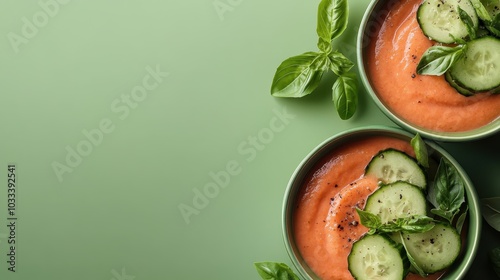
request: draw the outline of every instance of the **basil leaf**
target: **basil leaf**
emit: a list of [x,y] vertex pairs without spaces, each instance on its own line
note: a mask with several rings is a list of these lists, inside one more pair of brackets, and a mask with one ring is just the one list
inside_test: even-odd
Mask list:
[[462,229],[466,219],[468,211],[469,211],[468,205],[467,205],[465,210],[464,211],[459,217],[457,220],[456,227],[458,233],[461,233]]
[[484,218],[490,226],[491,226],[498,231],[500,231],[500,197],[494,197],[492,198],[485,198],[481,199],[481,206],[482,214]]
[[428,274],[424,272],[422,268],[420,268],[408,250],[406,245],[405,240],[403,236],[403,233],[400,233],[400,238],[407,255],[408,260],[409,260],[411,265],[420,276],[424,277],[424,278],[428,276]]
[[466,49],[466,45],[459,45],[455,47],[439,46],[433,46],[426,50],[422,57],[417,66],[417,73],[421,75],[436,75],[438,76],[444,74],[453,64],[455,62],[463,56]]
[[500,37],[500,14],[499,12],[491,22],[485,24],[486,28],[497,37]]
[[493,264],[493,268],[498,277],[500,277],[500,247],[497,247],[490,251],[489,254],[490,259]]
[[417,133],[414,138],[412,138],[410,142],[416,155],[417,161],[424,167],[429,169],[428,154],[427,148],[425,143],[421,137],[420,134]]
[[491,26],[497,29],[498,30],[500,30],[500,13],[496,15],[491,24]]
[[431,182],[431,183],[427,189],[427,201],[428,201],[437,209],[439,208],[439,204],[436,199],[436,192],[435,182]]
[[345,120],[351,118],[354,114],[357,108],[358,101],[357,88],[357,78],[355,74],[348,72],[338,77],[333,85],[332,90],[333,100],[337,111],[341,119]]
[[357,213],[360,219],[360,223],[364,226],[371,229],[377,229],[382,225],[381,220],[378,216],[369,212],[356,208]]
[[449,211],[440,209],[431,209],[431,213],[446,219],[451,225],[454,216],[454,212],[453,211]]
[[313,52],[307,52],[297,56],[291,57],[282,62],[275,74],[271,88],[271,94],[276,97],[301,97],[310,94],[316,89],[320,82],[323,74],[327,68],[329,61],[325,54]]
[[399,218],[394,221],[391,221],[385,224],[381,225],[378,229],[378,231],[386,233],[395,232],[399,232],[401,231],[409,233],[419,233],[426,232],[430,230],[435,226],[434,219],[423,215],[416,215],[411,217],[403,218]]
[[296,274],[284,263],[268,262],[253,263],[262,279],[271,280],[300,280]]
[[492,20],[491,16],[490,15],[483,4],[480,0],[470,0],[473,5],[476,12],[476,13],[480,19],[484,21],[491,22]]
[[462,44],[463,45],[467,43],[467,41],[459,37],[456,37],[450,33],[449,35],[453,40],[455,42],[459,44]]
[[465,200],[464,187],[464,182],[457,169],[445,158],[441,158],[440,164],[439,164],[435,180],[434,188],[435,200],[439,206],[438,209],[432,209],[431,212],[446,219],[451,223],[453,218],[460,209],[460,207]]
[[[320,43],[318,43],[319,50],[327,51],[323,49],[326,43],[330,44],[333,39],[341,35],[347,27],[349,10],[348,1],[346,0],[322,0],[319,5],[318,9],[317,24],[317,33],[320,39]],[[322,40],[325,43],[321,43]]]
[[419,233],[426,232],[430,230],[435,226],[434,221],[435,220],[431,218],[426,216],[420,215],[415,215],[417,216],[412,216],[408,218],[405,218],[401,219],[400,225],[401,231],[412,233]]
[[469,38],[472,40],[476,38],[476,29],[472,20],[472,19],[467,12],[465,12],[459,5],[458,9],[458,13],[461,20],[463,22],[467,29],[468,35],[469,33]]
[[425,232],[431,230],[434,226],[434,219],[431,218],[424,215],[416,215],[404,218],[399,218],[394,221],[391,221],[384,224],[381,221],[380,217],[372,213],[356,208],[357,213],[360,218],[360,223],[364,226],[370,228],[372,234],[376,232],[387,233],[398,232],[402,231],[412,233],[420,233]]
[[330,68],[337,76],[341,76],[343,75],[351,69],[354,65],[355,64],[341,53],[337,51],[334,51],[329,53],[328,57],[330,62],[329,64]]
[[355,65],[342,54],[336,51],[332,51],[332,40],[338,37],[346,30],[348,22],[349,10],[348,0],[321,0],[318,6],[317,17],[317,26],[316,30],[319,38],[317,45],[321,52],[307,52],[301,55],[291,57],[282,62],[276,71],[271,87],[271,95],[278,97],[291,97],[295,98],[302,97],[311,93],[317,88],[323,75],[329,67],[337,76],[339,76],[332,89],[333,100],[337,111],[342,120],[346,120],[353,116],[357,108],[358,101],[356,76],[347,72]]

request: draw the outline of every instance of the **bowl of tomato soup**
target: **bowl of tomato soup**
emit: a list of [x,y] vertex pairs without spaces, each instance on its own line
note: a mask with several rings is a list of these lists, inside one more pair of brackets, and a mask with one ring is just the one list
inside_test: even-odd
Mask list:
[[[354,279],[351,273],[348,258],[352,251],[355,243],[368,234],[368,228],[362,224],[356,208],[363,209],[368,198],[381,187],[381,182],[366,174],[367,165],[382,151],[396,150],[412,158],[416,156],[410,141],[415,135],[399,128],[380,126],[370,126],[344,131],[327,139],[311,151],[297,167],[288,184],[284,197],[282,217],[282,223],[285,246],[294,265],[303,278],[329,280]],[[467,213],[460,231],[461,240],[459,254],[450,267],[423,277],[411,271],[404,276],[406,280],[423,279],[460,279],[464,278],[474,259],[478,248],[481,226],[481,220],[478,197],[470,180],[458,163],[444,150],[433,142],[425,141],[429,157],[428,178],[435,176],[438,163],[443,157],[453,166],[464,183],[464,202],[461,208]],[[433,183],[433,179],[427,179],[428,185]]]
[[444,76],[419,75],[416,70],[419,62],[426,50],[433,46],[442,45],[425,36],[419,25],[416,14],[422,0],[377,0],[371,2],[367,9],[360,26],[357,44],[357,59],[361,78],[369,94],[381,110],[393,121],[400,126],[414,133],[419,132],[423,137],[443,141],[463,141],[474,140],[486,137],[500,131],[500,95],[489,92],[478,93],[471,96],[461,94],[447,82]]

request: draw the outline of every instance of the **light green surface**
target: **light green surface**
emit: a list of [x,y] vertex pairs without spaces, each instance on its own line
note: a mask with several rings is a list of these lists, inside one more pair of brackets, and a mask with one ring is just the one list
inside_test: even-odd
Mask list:
[[[46,13],[37,2],[1,0],[0,5],[0,34],[4,39],[0,41],[0,114],[2,134],[0,148],[0,279],[103,279],[177,279],[259,279],[251,263],[269,260],[290,263],[281,236],[281,208],[283,194],[290,175],[305,155],[327,137],[348,128],[373,124],[392,125],[363,91],[358,112],[350,121],[341,121],[333,108],[330,93],[333,76],[327,76],[313,95],[300,100],[284,100],[270,97],[269,90],[274,70],[284,58],[316,49],[316,1],[221,0],[217,1],[72,1],[54,6],[47,22],[34,30],[24,29],[29,38],[19,45],[17,54],[10,40],[13,32],[22,37],[24,21],[43,20]],[[499,136],[465,144],[455,143],[443,145],[468,170],[480,197],[500,195],[498,148]],[[7,189],[7,163],[16,163],[18,179],[17,234],[17,273],[7,272]],[[194,194],[215,181],[210,174],[219,174],[229,167],[232,174],[222,188],[186,223],[178,208],[183,204],[193,207]],[[354,61],[357,28],[368,1],[351,1],[350,24],[338,47]],[[82,131],[94,131],[102,126],[107,131],[90,146],[92,150],[78,162],[75,158],[60,180],[54,170],[54,161],[65,165],[69,149],[85,148],[87,138]],[[471,275],[493,278],[484,253],[493,246],[500,246],[500,236],[485,225],[483,243]],[[168,74],[147,81],[151,88],[141,101],[126,105],[123,100],[147,80],[148,68]],[[215,5],[226,5],[227,11],[217,10]]]

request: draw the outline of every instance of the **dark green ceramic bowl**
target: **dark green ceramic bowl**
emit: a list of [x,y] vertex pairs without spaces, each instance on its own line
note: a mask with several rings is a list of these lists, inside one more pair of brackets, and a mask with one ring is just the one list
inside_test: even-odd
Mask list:
[[[300,189],[302,188],[306,177],[313,169],[316,163],[333,150],[345,143],[372,136],[386,136],[393,137],[409,141],[414,135],[399,128],[395,128],[382,126],[370,126],[368,127],[352,129],[333,136],[317,146],[313,151],[309,153],[296,169],[289,182],[284,196],[282,216],[282,226],[285,245],[292,262],[303,278],[308,279],[319,279],[309,267],[302,257],[294,239],[293,228],[294,221],[293,216]],[[441,157],[448,159],[458,170],[465,182],[466,200],[469,209],[468,222],[468,230],[462,254],[456,262],[448,271],[442,279],[453,280],[464,279],[468,270],[472,264],[478,249],[482,221],[481,217],[479,200],[475,190],[470,180],[465,172],[459,164],[444,150],[436,144],[428,140],[427,143],[430,157],[439,162]]]
[[395,2],[399,2],[399,0],[373,0],[369,5],[365,13],[360,26],[357,41],[357,61],[361,79],[368,93],[382,112],[394,122],[406,130],[416,133],[420,133],[422,137],[440,141],[447,141],[451,142],[476,140],[490,136],[500,131],[500,118],[482,127],[473,130],[462,132],[443,132],[435,131],[415,125],[402,118],[395,113],[384,102],[380,100],[375,89],[372,85],[369,77],[366,72],[365,65],[366,67],[365,57],[369,44],[373,36],[377,34],[383,20],[383,15],[387,15],[387,9]]

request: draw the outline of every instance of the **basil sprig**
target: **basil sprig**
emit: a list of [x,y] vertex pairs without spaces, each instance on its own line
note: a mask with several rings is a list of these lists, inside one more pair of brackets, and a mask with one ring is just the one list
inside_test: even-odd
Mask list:
[[430,230],[435,226],[434,219],[431,218],[424,215],[415,215],[403,218],[398,218],[392,221],[386,223],[382,223],[380,217],[372,213],[356,208],[357,213],[360,218],[360,223],[365,227],[369,228],[368,234],[383,233],[403,232],[410,233],[421,233],[426,232]]
[[271,262],[257,262],[259,263],[254,263],[254,265],[262,279],[269,280],[300,280],[296,274],[287,265],[283,263]]
[[382,224],[380,217],[372,213],[356,208],[357,213],[360,218],[360,223],[369,229],[367,233],[372,234],[399,233],[399,236],[411,265],[412,265],[417,273],[423,277],[428,276],[418,265],[407,248],[403,237],[403,233],[422,233],[431,230],[435,225],[435,221],[433,218],[423,215],[415,215],[403,218],[399,218]]
[[338,77],[332,88],[332,97],[337,111],[341,119],[348,119],[353,116],[357,108],[358,103],[357,86],[357,78],[355,74],[349,72],[355,64],[342,54],[332,48],[332,41],[340,36],[346,29],[348,22],[349,7],[347,0],[322,0],[318,6],[317,23],[316,31],[319,38],[317,44],[319,52],[309,52],[296,56],[288,58],[279,65],[274,76],[271,88],[271,95],[277,97],[299,98],[312,93],[318,86],[323,75],[330,70]]

